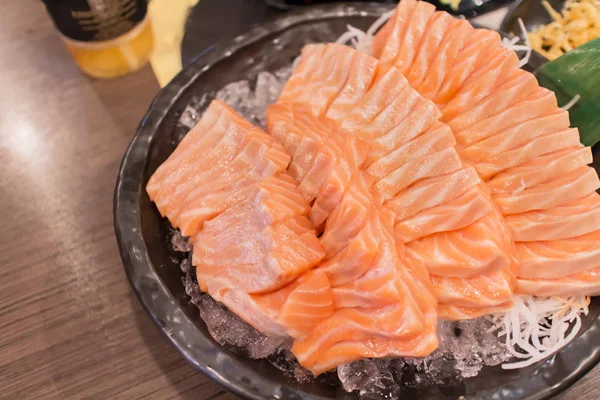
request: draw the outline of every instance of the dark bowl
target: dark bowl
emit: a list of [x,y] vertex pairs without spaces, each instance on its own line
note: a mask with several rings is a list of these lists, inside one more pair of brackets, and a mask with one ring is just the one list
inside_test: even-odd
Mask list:
[[[507,13],[503,20],[500,28],[502,32],[523,38],[522,32],[519,25],[518,21],[519,17],[523,22],[527,31],[531,31],[540,25],[544,25],[554,21],[544,7],[540,0],[517,0]],[[565,4],[565,0],[547,0],[550,5],[556,10],[560,12]],[[539,58],[545,62],[549,61],[545,57],[535,51],[535,58]]]
[[[318,381],[301,384],[283,374],[266,361],[240,357],[217,344],[210,336],[195,306],[190,303],[182,285],[179,264],[181,253],[175,253],[168,244],[170,236],[168,222],[161,218],[144,190],[148,178],[173,150],[188,128],[177,122],[187,105],[193,104],[196,109],[205,108],[220,88],[233,81],[251,78],[262,70],[274,71],[290,64],[305,43],[331,41],[340,35],[348,23],[364,28],[390,7],[383,5],[361,3],[352,5],[327,5],[293,12],[237,38],[232,42],[219,45],[187,67],[159,92],[142,121],[123,159],[119,173],[114,198],[114,220],[117,239],[124,266],[132,287],[148,314],[185,358],[197,369],[236,394],[251,399],[330,399],[335,398],[352,399],[358,396]],[[499,368],[485,368],[477,377],[468,379],[459,388],[432,387],[422,392],[408,392],[406,398],[439,399],[463,398],[470,399],[545,399],[567,388],[594,366],[600,358],[600,336],[599,301],[594,301],[579,336],[570,344],[548,360],[522,370],[504,371]]]

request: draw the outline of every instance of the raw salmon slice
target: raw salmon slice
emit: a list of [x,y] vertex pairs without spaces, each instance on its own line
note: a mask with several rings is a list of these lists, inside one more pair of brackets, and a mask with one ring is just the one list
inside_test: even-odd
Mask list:
[[[484,161],[478,163],[474,166],[482,179],[487,182],[498,174],[508,169],[525,164],[545,154],[562,150],[568,148],[572,148],[578,145],[579,137],[576,129],[567,129],[567,130],[549,134],[536,138],[522,146],[502,153],[490,156]],[[550,170],[545,173],[540,173],[538,179],[543,179],[544,176],[549,174]]]
[[[415,58],[405,76],[413,87],[419,87],[425,78],[435,58],[441,44],[444,39],[454,27],[455,22],[453,17],[449,14],[444,12],[435,12],[431,18],[424,33],[418,49]],[[382,31],[390,24],[386,24]]]
[[491,156],[500,154],[517,148],[526,144],[539,137],[567,129],[570,123],[569,120],[568,112],[560,109],[555,109],[552,113],[525,122],[509,128],[477,143],[461,150],[461,155],[470,162],[475,163],[483,162]]
[[467,190],[467,191],[454,199],[442,204],[426,209],[411,217],[397,222],[394,227],[394,234],[396,239],[406,243],[435,233],[452,231],[466,227],[491,212],[491,201],[481,194],[481,189],[477,186]]
[[420,157],[409,161],[393,172],[376,182],[374,186],[375,191],[381,195],[385,202],[399,194],[400,192],[421,179],[433,177],[459,170],[463,167],[462,163],[455,149],[452,147]]
[[[345,363],[368,357],[381,358],[381,357],[424,356],[429,354],[437,348],[438,342],[436,332],[436,317],[435,313],[426,321],[418,322],[405,315],[406,309],[398,305],[375,309],[368,309],[360,308],[336,310],[332,316],[320,324],[302,341],[295,341],[292,347],[292,352],[303,366],[317,375]],[[392,330],[393,335],[385,335]]]
[[[507,110],[511,106],[524,100],[534,92],[540,89],[534,75],[518,68],[508,77],[507,81],[498,86],[493,92],[478,103],[454,115],[450,118],[445,115],[442,120],[447,122],[457,137],[458,144],[463,147],[473,144],[481,139],[477,135],[470,139],[464,135],[458,136],[458,134],[475,124],[500,113]],[[487,137],[486,132],[481,132],[483,136]],[[487,128],[494,127],[491,123]],[[446,110],[449,116],[449,110]]]
[[303,339],[317,325],[333,314],[333,297],[329,280],[324,272],[317,270],[313,270],[306,273],[296,280],[276,291],[267,294],[257,295],[251,295],[251,297],[270,319],[280,325],[288,335],[296,339]]
[[297,190],[297,184],[295,180],[289,176],[284,174],[279,174],[276,176],[271,176],[263,179],[250,175],[225,188],[189,199],[189,195],[184,207],[184,211],[180,215],[178,224],[183,236],[191,236],[197,233],[202,229],[205,222],[210,220],[227,210],[246,200],[247,198],[256,196],[258,191],[264,188],[269,191],[278,193],[285,192],[293,192]]
[[469,38],[474,33],[474,29],[468,21],[464,20],[457,20],[453,22],[451,30],[444,38],[438,49],[434,58],[423,81],[420,85],[414,87],[419,93],[430,100],[434,101],[436,95],[441,88],[446,78],[451,71],[452,66],[458,62],[459,53],[466,43]]
[[470,277],[439,277],[431,274],[431,280],[437,296],[440,303],[463,307],[478,308],[484,308],[495,307],[511,301],[513,297],[513,279],[505,269],[504,271],[495,271]]
[[[523,189],[547,182],[562,173],[567,173],[584,166],[590,164],[593,160],[591,149],[586,147],[581,146],[578,142],[578,136],[570,133],[566,133],[558,136],[552,135],[552,143],[543,148],[550,151],[556,144],[563,149],[540,156],[528,162],[506,170],[498,174],[487,183],[492,195],[508,193],[517,193]],[[569,144],[576,142],[572,147],[564,148]]]
[[410,160],[452,147],[456,144],[451,129],[446,125],[441,123],[437,123],[424,133],[371,164],[366,170],[370,175],[377,179],[380,179],[400,168]]
[[421,180],[400,193],[385,203],[386,207],[394,211],[397,220],[402,220],[412,216],[425,209],[437,206],[454,199],[471,187],[481,182],[475,170],[471,167],[467,167],[453,172]]
[[513,51],[500,47],[494,49],[490,55],[476,65],[472,73],[465,81],[452,99],[443,108],[444,117],[443,121],[450,121],[455,117],[479,102],[492,93],[495,88],[506,81],[507,77],[518,68],[519,60]]
[[406,250],[407,256],[420,260],[431,274],[448,277],[466,277],[499,270],[507,267],[511,264],[510,251],[506,246],[499,223],[493,215],[489,215],[464,228],[455,231],[438,233],[416,240],[406,244]]
[[320,240],[327,255],[327,258],[331,258],[349,245],[351,241],[361,230],[366,221],[369,209],[373,201],[370,191],[371,183],[371,179],[367,174],[359,173],[354,176],[348,188],[344,194],[341,201],[330,215],[323,234]]
[[486,315],[499,313],[503,313],[513,308],[513,301],[508,302],[497,306],[483,308],[465,307],[447,304],[439,304],[438,309],[438,315],[441,320],[464,320],[477,318]]
[[[196,249],[198,242],[194,243],[194,251],[191,263],[196,266],[197,277],[202,290],[206,290],[204,285],[213,277],[218,275],[223,279],[227,279],[230,286],[251,294],[260,293],[265,293],[278,289],[292,281],[316,265],[324,256],[322,249],[310,222],[304,217],[294,217],[273,224],[245,239],[239,238],[237,244],[225,248],[219,252],[206,256],[202,254],[197,254]],[[305,231],[299,234],[294,224],[304,226]]]
[[591,296],[596,296],[600,295],[600,266],[577,273],[554,279],[532,279],[518,278],[516,286],[516,292],[524,294],[533,294],[539,296],[560,296],[564,297],[580,295]]
[[495,195],[494,200],[504,215],[517,214],[534,210],[542,210],[556,207],[576,199],[586,196],[600,188],[600,182],[597,174],[594,169],[587,167],[582,167],[565,174],[546,183],[541,184],[523,190],[517,193]]
[[[533,93],[523,101],[513,105],[508,106],[499,112],[484,119],[477,120],[468,126],[464,126],[464,120],[461,121],[461,116],[449,123],[455,133],[457,142],[463,147],[467,147],[511,127],[542,116],[548,114],[557,109],[557,103],[554,93],[546,89],[538,87]],[[505,102],[507,99],[506,91],[497,91]],[[530,79],[534,79],[532,74],[526,74]],[[480,118],[484,115],[479,115]]]
[[[494,48],[502,46],[500,35],[497,32],[485,29],[476,29],[472,31],[467,28],[468,36],[463,48],[459,50],[458,55],[454,58],[453,62],[446,62],[450,68],[445,77],[443,83],[440,88],[432,99],[436,104],[441,105],[445,104],[453,98],[458,90],[473,71],[476,65],[480,64],[482,60],[487,58]],[[455,36],[460,33],[453,32]]]
[[600,265],[600,231],[596,231],[587,234],[567,239],[551,241],[527,242],[516,242],[517,256],[520,262],[519,278],[546,278],[550,279],[559,278],[595,268]]
[[379,216],[378,211],[375,205],[371,205],[365,223],[358,233],[343,250],[320,264],[318,269],[327,274],[329,280],[332,286],[339,286],[351,282],[364,274],[370,267],[379,250]]
[[412,18],[409,20],[402,43],[395,57],[392,62],[398,69],[401,73],[406,74],[412,63],[415,57],[429,21],[435,11],[435,6],[428,3],[419,1],[416,5]]
[[507,223],[511,229],[514,240],[523,242],[532,241],[546,241],[566,239],[582,235],[600,230],[600,196],[595,192],[583,198],[572,201],[557,207],[539,211],[532,211],[521,214],[510,215],[506,217]]
[[419,2],[412,0],[409,0],[399,3],[393,16],[385,25],[391,27],[388,29],[381,29],[377,34],[375,40],[378,41],[384,41],[385,43],[381,52],[378,57],[381,62],[386,63],[393,63],[400,51],[407,31],[416,9]]

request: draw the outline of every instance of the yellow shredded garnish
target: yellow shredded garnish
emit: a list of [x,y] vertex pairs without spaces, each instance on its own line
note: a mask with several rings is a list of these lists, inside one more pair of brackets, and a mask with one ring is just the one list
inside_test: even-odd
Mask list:
[[443,4],[450,6],[451,9],[455,11],[457,11],[461,2],[461,0],[440,0],[440,3]]
[[537,27],[534,31],[527,34],[532,48],[546,57],[551,60],[555,59],[561,56],[565,53],[593,39],[600,37],[600,3],[596,0],[567,0],[563,9],[560,13],[553,9],[549,3],[545,0],[541,2],[554,21],[546,25]]

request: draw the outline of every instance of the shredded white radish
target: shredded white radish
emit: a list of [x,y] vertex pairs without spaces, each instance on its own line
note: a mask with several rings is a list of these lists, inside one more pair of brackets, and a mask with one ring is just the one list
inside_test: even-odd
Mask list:
[[508,49],[516,52],[519,51],[525,51],[525,57],[521,58],[519,63],[519,67],[522,67],[528,63],[531,55],[532,49],[529,42],[526,29],[522,20],[518,18],[519,26],[523,35],[525,44],[517,44],[521,39],[517,36],[510,38],[503,38],[502,41],[503,46]]
[[563,106],[561,108],[565,110],[569,110],[571,108],[580,100],[581,96],[578,94],[577,93],[569,102]]
[[492,324],[490,332],[497,331],[498,337],[504,336],[506,347],[510,354],[522,360],[503,364],[502,369],[514,369],[526,367],[546,358],[565,346],[576,337],[582,325],[580,314],[588,315],[589,310],[590,298],[585,296],[574,296],[567,299],[552,297],[516,296],[514,300],[515,306],[509,312],[494,315],[488,318]]
[[376,20],[372,24],[365,32],[351,25],[347,25],[347,31],[342,34],[335,42],[339,44],[347,44],[356,49],[366,54],[371,55],[373,54],[373,44],[375,35],[380,28],[391,18],[395,10],[392,10],[383,14]]

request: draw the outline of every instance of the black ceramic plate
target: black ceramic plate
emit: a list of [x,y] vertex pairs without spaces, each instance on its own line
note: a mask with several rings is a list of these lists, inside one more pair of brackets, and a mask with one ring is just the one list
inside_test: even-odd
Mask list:
[[[144,190],[148,178],[175,148],[179,139],[188,129],[176,122],[185,108],[194,99],[202,99],[200,106],[206,106],[218,89],[233,81],[251,78],[263,69],[274,71],[290,64],[305,43],[331,41],[339,36],[348,23],[364,28],[390,7],[372,4],[338,5],[301,10],[288,14],[269,24],[255,29],[229,43],[218,45],[186,68],[158,94],[140,125],[123,159],[118,177],[114,200],[115,229],[123,263],[132,287],[147,312],[174,345],[191,364],[214,380],[235,393],[249,399],[330,399],[334,398],[351,399],[357,396],[319,382],[300,384],[282,374],[267,362],[240,357],[223,348],[211,339],[196,307],[191,304],[183,289],[177,256],[168,245],[168,223],[162,219]],[[440,387],[432,387],[425,392],[407,393],[406,398],[437,399],[544,399],[564,390],[591,369],[600,360],[600,333],[599,302],[594,300],[589,317],[585,318],[581,334],[568,346],[545,362],[521,370],[504,371],[499,368],[486,368],[477,377],[466,380],[462,386],[450,391]]]

